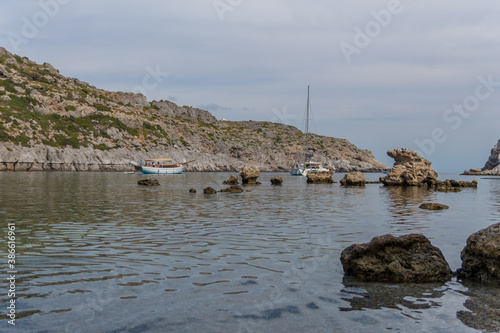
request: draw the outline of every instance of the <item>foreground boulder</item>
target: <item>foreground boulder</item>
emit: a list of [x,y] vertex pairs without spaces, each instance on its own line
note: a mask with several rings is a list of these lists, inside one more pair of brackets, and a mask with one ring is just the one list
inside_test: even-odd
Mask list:
[[145,186],[156,186],[160,185],[157,179],[145,178],[147,179],[142,179],[138,181],[138,185]]
[[239,184],[238,177],[234,175],[231,175],[229,179],[223,182],[223,184],[230,185],[237,185]]
[[242,181],[243,184],[258,184],[257,179],[260,175],[260,171],[258,168],[247,165],[246,164],[240,174]]
[[331,172],[308,173],[307,176],[307,183],[314,184],[329,184],[334,182],[333,179],[333,172],[329,171]]
[[233,185],[228,188],[227,188],[220,190],[220,192],[237,193],[242,193],[243,191],[243,189],[238,185]]
[[354,276],[364,281],[391,282],[439,282],[448,281],[452,276],[452,272],[441,251],[437,248],[431,245],[430,241],[422,234],[412,234],[396,237],[388,234],[383,236],[375,237],[368,243],[351,245],[342,252],[341,259],[344,271],[347,276]]
[[387,175],[380,178],[384,185],[389,186],[417,186],[437,182],[437,178],[438,174],[431,168],[431,162],[426,159],[421,157],[414,151],[403,148],[401,149],[388,150],[387,155],[394,158],[395,162],[389,173]]
[[340,180],[341,185],[346,186],[365,186],[366,182],[365,175],[361,172],[358,171],[356,172],[347,173],[341,181]]
[[500,222],[487,228],[481,230],[473,234],[467,239],[467,243],[461,254],[462,264],[462,268],[457,271],[458,279],[469,280],[500,285]]

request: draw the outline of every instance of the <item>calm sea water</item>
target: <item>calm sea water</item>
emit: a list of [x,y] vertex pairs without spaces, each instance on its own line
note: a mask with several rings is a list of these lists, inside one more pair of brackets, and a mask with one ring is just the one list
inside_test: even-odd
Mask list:
[[[340,261],[340,252],[350,244],[368,242],[372,237],[389,233],[396,235],[421,232],[442,250],[453,271],[461,266],[460,253],[469,235],[498,221],[500,216],[500,180],[479,179],[479,189],[466,189],[458,193],[441,193],[418,188],[387,188],[380,185],[368,185],[364,188],[344,188],[339,185],[307,185],[305,179],[284,174],[261,174],[261,186],[247,186],[242,194],[219,193],[209,196],[203,194],[203,188],[210,186],[219,190],[231,173],[192,173],[157,177],[162,186],[151,188],[139,187],[136,182],[144,176],[119,173],[41,173],[0,173],[0,236],[6,241],[8,223],[16,224],[16,327],[9,326],[5,320],[8,301],[6,244],[3,249],[0,289],[0,331],[39,332],[362,332],[389,331],[412,332],[475,332],[457,319],[457,311],[469,311],[464,306],[466,288],[455,280],[441,284],[397,284],[361,283],[345,278]],[[427,211],[417,208],[423,202],[438,202],[451,206],[448,211]],[[269,179],[277,175],[284,177],[283,186],[271,187]],[[440,179],[473,179],[456,175],[440,175]],[[367,179],[376,180],[381,174],[367,174]],[[339,181],[344,175],[336,174],[333,179]],[[189,193],[190,188],[197,188],[198,194]]]

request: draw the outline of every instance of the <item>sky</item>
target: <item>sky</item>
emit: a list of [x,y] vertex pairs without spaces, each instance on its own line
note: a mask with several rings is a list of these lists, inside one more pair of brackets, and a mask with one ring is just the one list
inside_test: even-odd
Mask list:
[[162,99],[208,110],[219,119],[271,121],[292,125],[304,130],[307,90],[310,85],[311,114],[310,131],[321,135],[347,139],[360,148],[371,150],[377,159],[390,167],[394,162],[385,153],[394,148],[411,148],[432,162],[435,170],[443,173],[483,167],[500,135],[498,130],[500,123],[500,2],[496,0],[473,1],[441,0],[338,1],[326,0],[187,0],[183,1],[77,0],[1,0],[0,5],[0,45],[9,51],[39,63],[51,63],[63,75],[77,78],[99,88],[114,91],[130,91],[144,93],[149,101]]

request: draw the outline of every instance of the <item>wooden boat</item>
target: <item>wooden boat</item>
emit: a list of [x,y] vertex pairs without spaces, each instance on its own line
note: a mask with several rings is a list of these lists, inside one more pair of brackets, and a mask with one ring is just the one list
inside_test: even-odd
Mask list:
[[165,158],[159,158],[155,159],[151,159],[145,160],[143,165],[142,160],[137,169],[145,174],[181,174],[184,170],[188,163],[192,162],[192,161],[181,163],[171,163],[173,159]]

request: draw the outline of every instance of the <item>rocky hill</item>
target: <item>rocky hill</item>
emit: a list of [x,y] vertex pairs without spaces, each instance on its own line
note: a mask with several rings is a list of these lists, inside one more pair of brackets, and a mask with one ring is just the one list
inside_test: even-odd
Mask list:
[[[147,158],[172,156],[178,162],[196,160],[188,166],[188,171],[235,171],[245,164],[257,166],[263,171],[286,171],[295,161],[303,159],[305,146],[305,134],[291,126],[268,122],[247,121],[239,122],[218,120],[207,111],[187,106],[179,106],[169,101],[158,101],[148,102],[142,94],[104,91],[74,78],[63,77],[52,65],[45,63],[41,65],[0,48],[0,170],[133,170],[131,162]],[[311,134],[309,140],[314,159],[335,167],[337,171],[379,171],[387,167],[375,159],[370,151],[359,149],[345,139],[332,138]],[[169,138],[170,120],[173,150],[171,152]]]

